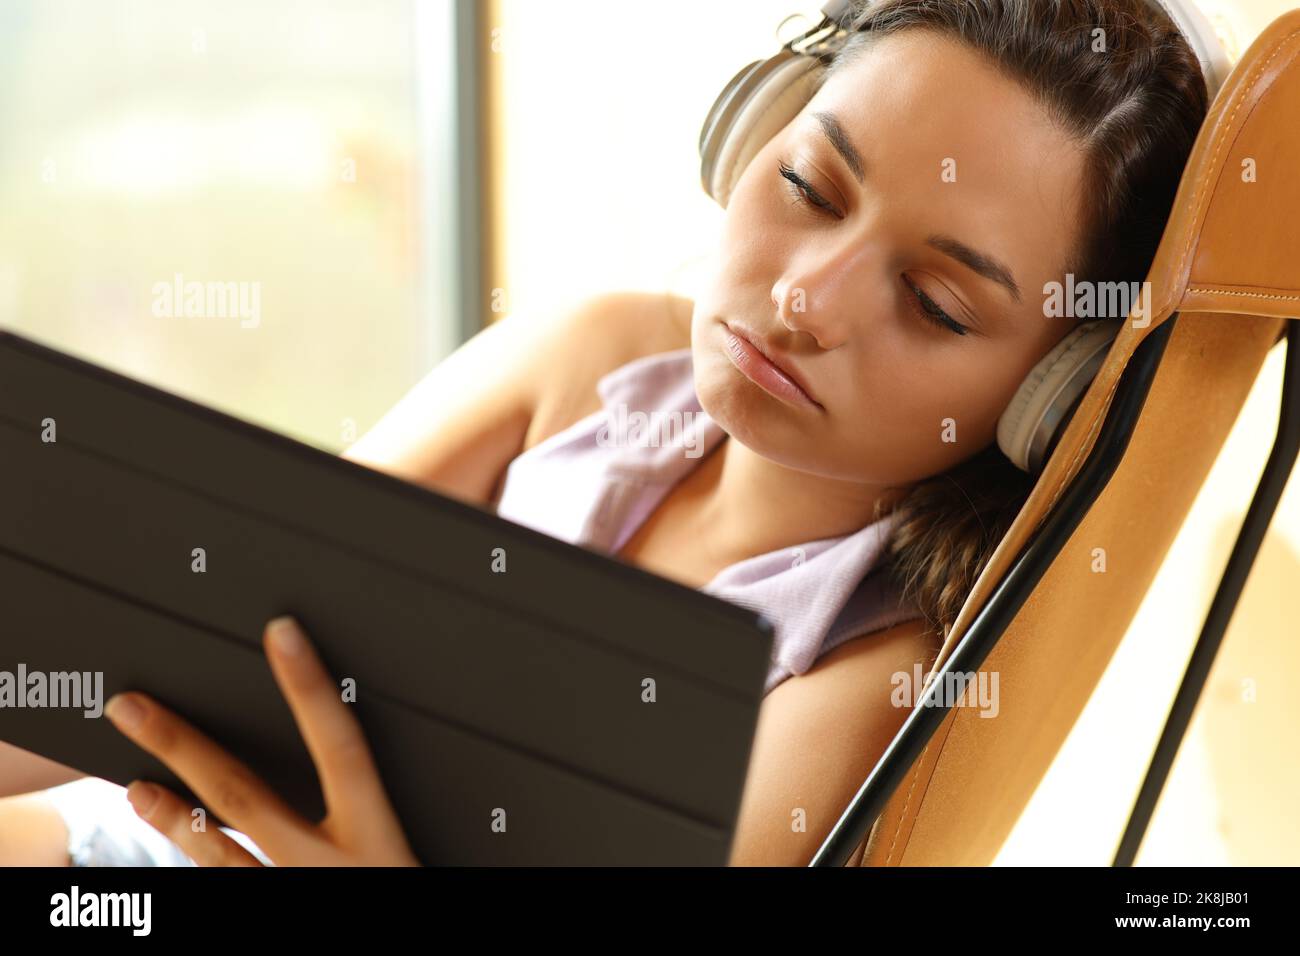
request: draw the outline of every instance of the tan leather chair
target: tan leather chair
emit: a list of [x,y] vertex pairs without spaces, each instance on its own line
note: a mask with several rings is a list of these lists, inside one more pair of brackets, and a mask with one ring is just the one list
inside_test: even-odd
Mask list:
[[[982,719],[976,707],[928,708],[931,735],[917,706],[814,862],[820,865],[987,865],[993,860],[1088,700],[1141,603],[1242,407],[1268,352],[1289,332],[1287,373],[1292,405],[1298,405],[1295,316],[1300,316],[1300,9],[1274,20],[1241,58],[1212,104],[1185,171],[1173,211],[1152,266],[1150,323],[1142,328],[1131,314],[1049,459],[1023,508],[979,578],[929,673],[971,655],[977,638],[992,650],[975,667],[1000,673],[1000,710],[996,719]],[[1277,499],[1295,460],[1296,414],[1284,412],[1279,432],[1290,429],[1290,449],[1274,448],[1273,475],[1259,497]],[[1240,540],[1235,570],[1216,601],[1220,636],[1255,551]],[[1018,575],[1042,573],[1021,604],[1005,597],[1016,563]],[[1100,547],[1123,573],[1091,573],[1093,549]],[[1099,493],[1088,508],[1080,485],[1089,469]],[[1273,512],[1263,504],[1254,521],[1255,545]],[[1072,531],[1059,517],[1071,508],[1085,512]],[[1255,160],[1257,181],[1243,181],[1243,160]],[[1205,651],[1211,661],[1218,640],[1208,625]],[[1181,717],[1188,717],[1200,688],[1193,683]],[[1021,557],[1036,550],[1039,567],[1028,571]],[[1055,520],[1056,544],[1047,536]]]

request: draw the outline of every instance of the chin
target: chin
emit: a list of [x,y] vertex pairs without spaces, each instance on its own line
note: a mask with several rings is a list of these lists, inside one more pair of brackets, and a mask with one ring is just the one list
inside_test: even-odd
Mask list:
[[741,373],[719,347],[709,345],[701,352],[698,342],[693,353],[696,392],[703,410],[733,439],[759,455],[781,465],[803,471],[817,471],[811,452],[820,440],[819,434],[809,431],[806,422],[799,420],[795,410],[762,389]]

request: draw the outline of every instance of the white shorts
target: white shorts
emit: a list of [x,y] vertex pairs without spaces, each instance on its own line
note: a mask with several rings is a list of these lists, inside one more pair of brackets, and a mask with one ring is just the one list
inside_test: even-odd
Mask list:
[[[173,843],[137,815],[127,799],[125,788],[101,779],[88,777],[47,790],[43,794],[62,816],[69,833],[68,852],[71,865],[99,867],[120,866],[195,866],[194,862]],[[223,827],[222,831],[238,842],[265,865],[273,865],[261,850],[242,833]]]

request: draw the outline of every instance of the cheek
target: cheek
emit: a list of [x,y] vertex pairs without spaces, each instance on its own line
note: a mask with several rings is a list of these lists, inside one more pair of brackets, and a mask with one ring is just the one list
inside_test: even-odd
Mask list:
[[860,385],[843,400],[832,444],[849,452],[863,468],[876,468],[875,462],[885,462],[892,481],[917,481],[950,468],[995,442],[997,422],[1019,382],[1016,368],[1006,361],[1004,344],[988,339],[949,346],[921,342],[886,357],[877,351],[855,379]]
[[743,270],[756,268],[765,259],[778,253],[781,240],[791,233],[790,219],[786,216],[790,200],[782,197],[779,184],[766,182],[760,173],[769,165],[761,152],[751,163],[734,192],[725,211],[721,232],[721,259],[729,269]]

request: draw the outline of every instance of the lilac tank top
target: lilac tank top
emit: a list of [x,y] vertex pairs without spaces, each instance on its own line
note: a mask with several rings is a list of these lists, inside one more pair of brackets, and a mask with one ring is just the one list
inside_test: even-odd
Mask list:
[[[496,508],[498,515],[574,544],[614,555],[628,541],[677,481],[686,475],[726,434],[702,409],[695,390],[690,348],[642,356],[604,375],[596,385],[604,407],[527,450],[509,464]],[[821,655],[852,638],[923,616],[917,607],[905,602],[883,572],[871,573],[883,556],[896,516],[893,512],[851,534],[761,554],[728,566],[699,590],[766,615],[774,626],[772,657],[764,688],[766,694],[791,675],[804,674]]]

